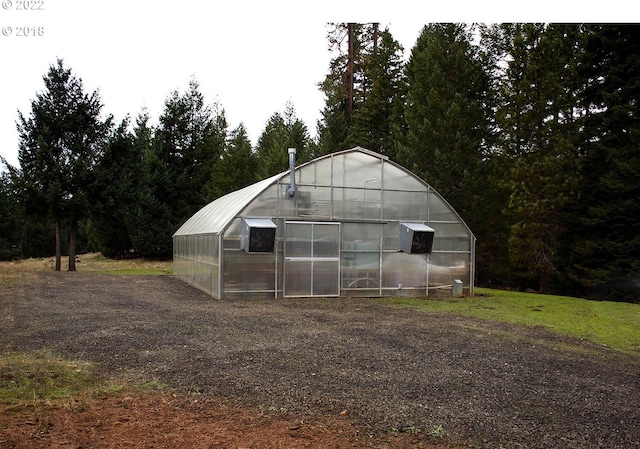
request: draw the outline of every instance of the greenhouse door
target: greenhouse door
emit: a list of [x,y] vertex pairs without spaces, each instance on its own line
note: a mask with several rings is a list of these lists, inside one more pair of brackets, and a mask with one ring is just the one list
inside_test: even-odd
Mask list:
[[339,296],[339,249],[340,227],[338,223],[287,222],[285,231],[284,260],[284,296]]

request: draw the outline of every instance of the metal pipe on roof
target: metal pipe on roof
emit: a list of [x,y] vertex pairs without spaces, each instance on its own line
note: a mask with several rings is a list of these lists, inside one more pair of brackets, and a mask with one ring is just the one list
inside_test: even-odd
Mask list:
[[288,198],[294,198],[297,190],[295,182],[295,172],[296,152],[296,148],[288,148],[289,161],[290,171],[290,185],[287,190],[287,194]]

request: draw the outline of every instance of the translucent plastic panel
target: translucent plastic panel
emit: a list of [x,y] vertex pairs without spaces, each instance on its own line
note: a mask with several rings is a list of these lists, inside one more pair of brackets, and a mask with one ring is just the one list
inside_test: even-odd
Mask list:
[[443,251],[468,252],[472,251],[470,249],[471,243],[470,238],[458,237],[448,237],[436,239],[434,241],[433,251],[438,252]]
[[334,205],[333,210],[335,218],[365,220],[379,220],[381,217],[380,203],[381,191],[373,188],[336,188],[333,195]]
[[338,266],[338,262],[313,261],[313,288],[312,295],[329,296],[334,296],[338,295],[339,285]]
[[342,228],[342,276],[342,288],[346,289],[361,288],[380,288],[380,246],[382,229],[383,225],[368,223],[343,223]]
[[442,223],[431,221],[430,225],[433,229],[437,231],[439,236],[443,237],[452,238],[468,238],[469,234],[467,228],[460,222],[452,222]]
[[340,229],[338,225],[334,225],[314,224],[312,228],[313,240],[313,257],[339,257],[339,231]]
[[202,248],[201,259],[202,261],[208,264],[212,264],[211,255],[211,236],[209,235],[204,235],[202,236],[201,247]]
[[363,189],[357,189],[335,188],[333,195],[333,214],[335,218],[350,219],[363,219],[364,212],[363,209],[363,203],[364,193]]
[[196,236],[195,237],[195,260],[198,261],[202,261],[204,256],[204,235],[198,235]]
[[285,263],[285,296],[307,296],[311,295],[312,279],[312,261],[299,261],[295,262]]
[[241,300],[254,299],[258,300],[261,299],[274,299],[274,293],[269,291],[260,291],[258,292],[254,291],[250,292],[236,291],[232,291],[230,292],[225,292],[224,298],[232,300],[237,299]]
[[224,233],[224,249],[240,249],[240,244],[241,226],[242,222],[241,218],[237,218],[233,220]]
[[429,195],[429,221],[459,221],[459,218],[439,195],[432,191]]
[[425,192],[402,191],[392,191],[384,190],[382,199],[383,203],[383,214],[382,218],[388,220],[416,221],[421,222],[426,222],[429,216],[428,203],[428,196]]
[[279,203],[280,207],[280,212],[278,216],[291,219],[301,218],[306,219],[329,219],[331,216],[331,187],[320,187],[303,185],[299,185],[298,190],[297,199],[294,201],[284,199]]
[[211,281],[212,289],[211,294],[216,297],[219,298],[221,297],[220,293],[219,276],[219,265],[215,264],[217,265],[212,265],[211,270]]
[[220,236],[216,235],[211,235],[210,238],[211,249],[210,258],[210,263],[218,265],[219,261],[219,246]]
[[288,258],[312,257],[317,258],[326,258],[330,257],[337,258],[339,255],[339,237],[340,227],[336,224],[308,223],[286,223],[285,250],[285,256]]
[[428,187],[413,175],[405,170],[394,165],[388,162],[384,162],[384,190],[405,190],[426,192]]
[[241,215],[247,217],[273,217],[276,210],[276,195],[278,191],[278,186],[273,184],[253,199],[251,201],[243,211],[241,211]]
[[185,259],[180,256],[174,255],[173,260],[173,272],[174,276],[178,278],[182,278],[184,276],[185,272],[184,263]]
[[194,270],[193,277],[194,275],[193,281],[194,285],[198,286],[202,290],[210,294],[211,292],[211,281],[210,283],[211,265],[195,262],[193,265]]
[[312,243],[311,237],[312,230],[311,226],[307,225],[301,226],[293,224],[287,224],[286,228],[285,247],[285,253],[286,257],[311,257]]
[[382,283],[383,288],[419,288],[426,287],[427,259],[425,255],[408,254],[407,253],[383,253]]
[[190,257],[193,261],[197,261],[198,259],[199,245],[200,236],[198,235],[192,235],[194,236],[189,236],[190,244]]
[[438,285],[448,285],[452,284],[455,278],[462,280],[465,286],[469,286],[470,274],[469,266],[470,254],[450,253],[432,253],[429,258],[429,283],[431,286]]
[[341,233],[342,231],[343,250],[368,251],[379,251],[382,226],[377,223],[373,224],[367,223],[343,223]]
[[235,218],[229,225],[225,233],[225,237],[231,236],[235,236],[240,237],[242,224],[242,219],[240,218]]
[[363,220],[381,220],[381,190],[370,188],[365,188],[363,192]]
[[355,252],[347,251],[342,253],[342,260],[341,264],[342,270],[342,287],[346,289],[363,288],[378,288],[380,285],[380,252]]
[[348,154],[337,156],[333,158],[333,183],[334,187],[345,187],[364,188],[365,183],[381,183],[381,161],[368,155],[359,153],[348,153]]
[[224,252],[224,291],[231,291],[275,290],[275,256],[272,254],[247,254],[241,251],[233,251],[229,250]]
[[[296,181],[300,184],[323,186],[330,186],[332,179],[332,171],[331,173],[332,161],[330,157],[315,163],[306,165],[299,168],[296,172]],[[287,185],[290,181],[286,181]]]
[[[214,257],[212,253],[217,236],[209,235],[179,235],[174,237],[174,275],[179,278],[204,291],[215,296],[220,294],[217,288],[218,261],[217,256]],[[211,262],[215,260],[215,264]]]
[[187,257],[191,260],[195,260],[195,236],[189,236],[187,237],[188,241],[188,253]]
[[393,250],[398,251],[400,248],[399,235],[400,237],[400,223],[395,221],[388,223],[382,227],[383,235],[383,250]]

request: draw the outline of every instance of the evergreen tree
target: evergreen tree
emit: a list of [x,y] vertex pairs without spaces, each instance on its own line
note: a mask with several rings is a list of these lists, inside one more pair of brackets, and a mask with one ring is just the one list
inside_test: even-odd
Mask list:
[[251,145],[246,129],[242,123],[237,128],[232,131],[228,142],[214,169],[214,175],[208,186],[208,201],[212,201],[225,194],[233,191],[238,190],[259,180],[257,174],[257,156],[253,151]]
[[144,167],[140,175],[140,188],[134,208],[127,216],[129,232],[135,251],[144,257],[161,258],[167,258],[171,256],[173,249],[172,234],[178,228],[171,203],[166,199],[175,193],[174,187],[165,166],[154,151],[145,154]]
[[640,283],[640,189],[640,28],[634,25],[591,25],[586,27],[585,59],[581,65],[580,77],[585,87],[582,107],[586,112],[581,122],[583,149],[580,167],[581,180],[578,190],[578,200],[570,212],[567,232],[562,236],[567,244],[564,248],[568,263],[562,272],[573,282],[568,286],[575,288],[579,294],[600,299],[639,301]]
[[349,130],[352,123],[354,112],[366,96],[370,85],[370,79],[366,73],[367,63],[371,55],[375,54],[379,35],[377,23],[362,24],[358,23],[338,23],[332,25],[328,34],[329,48],[336,56],[330,62],[329,72],[320,86],[326,97],[325,107],[322,112],[322,117],[318,124],[318,152],[322,155],[343,149],[349,144],[348,140]]
[[31,113],[27,119],[20,112],[18,121],[19,143],[19,159],[25,192],[28,198],[28,212],[54,222],[56,231],[56,270],[60,270],[62,221],[66,219],[70,227],[69,248],[69,271],[75,271],[75,258],[78,221],[89,215],[89,187],[92,182],[93,169],[103,147],[111,125],[111,117],[101,120],[102,105],[97,91],[89,95],[84,92],[82,81],[65,68],[61,59],[56,64],[52,65],[44,79],[45,91],[37,94],[31,105]]
[[[21,253],[20,248],[20,234],[23,222],[23,214],[22,205],[19,199],[19,192],[15,181],[11,175],[11,171],[7,172],[0,172],[0,260],[12,260],[19,257]],[[0,160],[3,164],[4,161]]]
[[401,119],[402,107],[406,89],[403,72],[402,47],[393,38],[387,28],[380,35],[367,53],[364,62],[363,75],[366,82],[362,84],[364,89],[359,96],[359,100],[354,106],[351,123],[346,140],[349,147],[361,146],[388,156],[394,160],[396,156],[395,146],[396,142],[394,132]]
[[549,275],[557,272],[559,237],[562,227],[562,211],[571,198],[577,179],[575,165],[577,150],[577,120],[576,97],[579,89],[574,85],[578,46],[578,31],[576,27],[535,24],[506,24],[496,29],[496,35],[500,36],[507,62],[499,87],[497,117],[500,138],[497,147],[503,170],[503,187],[509,191],[509,199],[503,211],[510,226],[509,249],[512,263],[532,275],[538,274],[540,291],[547,292]]
[[297,161],[302,162],[308,159],[310,153],[309,148],[311,142],[306,125],[297,118],[293,105],[288,102],[284,114],[277,112],[270,117],[264,130],[260,136],[256,148],[259,178],[265,178],[286,171],[289,167],[287,148],[297,148]]
[[142,170],[142,159],[134,144],[134,137],[130,130],[130,120],[128,116],[112,133],[96,168],[93,192],[92,217],[88,224],[89,234],[93,243],[102,254],[107,257],[114,257],[123,255],[133,248],[127,224],[127,215],[136,203],[136,179]]
[[223,111],[216,109],[215,117],[212,108],[204,104],[204,99],[199,90],[199,84],[192,79],[187,90],[182,96],[176,89],[165,102],[165,109],[160,117],[154,140],[154,147],[160,162],[164,165],[170,185],[165,187],[166,203],[170,205],[174,216],[173,225],[175,229],[206,203],[206,191],[205,186],[213,176],[213,170],[227,139],[227,125]]
[[288,148],[296,148],[297,152],[296,159],[299,164],[310,160],[313,158],[313,151],[311,147],[313,143],[306,125],[303,121],[298,118],[295,108],[292,102],[288,101],[285,106],[284,115],[284,121],[289,137]]
[[144,165],[141,174],[138,200],[135,211],[129,220],[130,233],[135,248],[145,256],[168,257],[172,254],[172,233],[208,201],[208,188],[227,138],[227,124],[224,112],[217,104],[214,109],[205,104],[197,82],[191,79],[187,90],[183,95],[176,90],[167,99],[157,127],[150,138],[150,130],[145,119],[139,123],[135,140],[137,145],[143,148]]
[[139,169],[137,175],[132,178],[133,200],[124,213],[127,232],[136,253],[148,257],[166,258],[172,253],[172,232],[167,230],[174,225],[171,216],[171,208],[163,196],[171,181],[166,167],[161,161],[153,146],[155,130],[149,123],[150,118],[147,111],[143,110],[136,120],[136,124],[133,129],[133,153],[139,156]]
[[8,171],[1,174],[3,184],[2,191],[2,201],[0,201],[4,206],[0,207],[0,228],[4,227],[3,234],[0,234],[0,239],[6,244],[4,254],[9,258],[18,258],[47,257],[54,256],[56,251],[55,241],[51,239],[51,225],[43,219],[44,215],[38,212],[46,209],[40,198],[33,194],[33,190],[26,187],[25,180],[19,168],[13,167],[0,157],[0,161],[4,164]]
[[341,105],[337,104],[331,105],[328,99],[321,113],[321,117],[317,124],[318,143],[317,148],[317,156],[320,156],[344,149],[346,149],[348,144],[346,142],[348,130],[348,123],[346,113]]
[[481,60],[478,47],[471,43],[473,29],[463,24],[435,24],[424,27],[411,53],[406,69],[408,87],[404,112],[404,135],[399,136],[399,161],[428,182],[446,198],[475,231],[483,222],[478,211],[483,211],[483,194],[486,184],[486,160],[490,126],[488,105],[489,78]]

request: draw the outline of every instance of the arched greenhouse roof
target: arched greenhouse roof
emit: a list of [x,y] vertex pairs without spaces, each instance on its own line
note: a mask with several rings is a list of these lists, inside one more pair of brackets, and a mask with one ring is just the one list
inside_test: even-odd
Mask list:
[[217,199],[205,206],[197,212],[176,231],[174,235],[217,234],[224,230],[227,224],[258,195],[284,175],[288,173],[287,171],[225,195]]
[[[223,196],[206,205],[185,222],[174,234],[174,236],[205,234],[219,234],[225,230],[229,224],[256,198],[271,186],[278,183],[282,178],[288,178],[290,171],[288,170]],[[353,153],[360,153],[378,159],[395,167],[397,176],[409,177],[423,186],[425,191],[430,190],[437,194],[428,184],[405,168],[391,161],[388,157],[361,147],[349,149],[329,154],[297,166],[296,171],[310,165],[319,163],[325,159],[343,156]],[[447,203],[445,199],[438,195],[460,221],[462,225],[469,229],[456,211]]]

